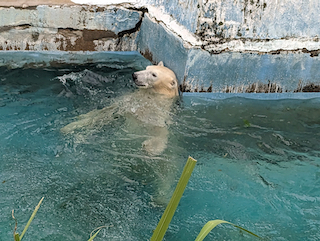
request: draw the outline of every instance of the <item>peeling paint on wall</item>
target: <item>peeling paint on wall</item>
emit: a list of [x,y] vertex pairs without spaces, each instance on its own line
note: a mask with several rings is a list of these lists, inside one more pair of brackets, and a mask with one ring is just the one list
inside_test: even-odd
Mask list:
[[181,84],[180,89],[185,92],[242,93],[274,93],[319,91],[320,82],[320,61],[319,20],[320,4],[317,0],[300,1],[254,0],[138,0],[129,0],[131,3],[121,3],[117,0],[119,4],[102,6],[78,5],[36,6],[0,7],[0,50],[63,51],[138,51],[154,63],[162,61],[175,72]]
[[135,38],[143,17],[144,9],[129,9],[119,6],[98,7],[96,6],[56,6],[52,7],[48,6],[39,6],[30,9],[14,8],[0,8],[0,50],[32,50],[36,51],[47,50],[78,51],[93,51],[97,50],[116,51],[131,51],[136,49]]
[[306,49],[310,51],[315,51],[320,50],[320,44],[319,40],[320,32],[320,20],[319,16],[320,8],[320,2],[317,0],[309,0],[305,1],[297,0],[293,1],[289,0],[280,1],[276,0],[228,0],[176,1],[154,0],[147,0],[147,2],[155,6],[162,6],[162,12],[172,16],[182,25],[202,41],[202,48],[216,54],[224,51],[249,52],[256,52],[267,53],[279,50],[292,51]]

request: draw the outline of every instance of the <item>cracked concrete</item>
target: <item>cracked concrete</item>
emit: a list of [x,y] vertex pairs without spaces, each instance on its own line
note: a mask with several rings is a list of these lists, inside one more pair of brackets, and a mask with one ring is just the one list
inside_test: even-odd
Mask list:
[[[136,49],[135,40],[139,26],[141,23],[144,12],[119,6],[107,6],[103,7],[93,6],[83,6],[74,4],[69,6],[64,5],[54,6],[42,5],[35,8],[0,8],[0,50],[26,50],[41,51],[46,50],[53,51],[57,50],[70,51],[131,51]],[[52,3],[58,3],[62,1],[48,1]],[[63,3],[67,3],[69,1],[63,1]]]

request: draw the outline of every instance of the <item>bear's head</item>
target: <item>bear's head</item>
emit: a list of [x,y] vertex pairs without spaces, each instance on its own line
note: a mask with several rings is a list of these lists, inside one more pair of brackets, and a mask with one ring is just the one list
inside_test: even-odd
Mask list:
[[135,83],[139,88],[143,88],[152,90],[156,93],[162,94],[170,97],[179,96],[178,87],[178,82],[175,75],[173,71],[166,67],[165,68],[162,61],[157,65],[149,66],[144,70],[133,73],[132,76]]

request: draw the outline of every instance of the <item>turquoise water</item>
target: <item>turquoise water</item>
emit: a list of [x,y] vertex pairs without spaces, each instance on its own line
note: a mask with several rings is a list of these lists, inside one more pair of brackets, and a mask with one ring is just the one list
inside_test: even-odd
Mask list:
[[[189,154],[199,160],[164,240],[193,240],[206,222],[213,219],[222,219],[232,222],[271,240],[320,240],[319,228],[320,222],[320,149],[319,145],[320,121],[320,99],[298,100],[253,100],[242,98],[233,98],[222,100],[213,100],[192,96],[182,97],[175,103],[167,150],[159,156],[148,156],[141,147],[144,135],[130,134],[124,116],[116,116],[114,120],[101,129],[82,135],[80,131],[74,135],[62,135],[59,130],[79,115],[108,105],[116,97],[135,91],[130,75],[137,69],[126,67],[125,64],[110,68],[101,63],[82,65],[61,65],[54,68],[30,69],[0,69],[0,240],[11,240],[15,222],[11,217],[12,208],[17,219],[20,234],[40,197],[46,197],[24,240],[87,240],[91,231],[100,226],[108,226],[101,231],[96,240],[149,240],[165,207],[154,201],[159,189],[158,183],[167,180],[177,181]],[[223,224],[212,231],[207,240],[256,240],[230,226]]]

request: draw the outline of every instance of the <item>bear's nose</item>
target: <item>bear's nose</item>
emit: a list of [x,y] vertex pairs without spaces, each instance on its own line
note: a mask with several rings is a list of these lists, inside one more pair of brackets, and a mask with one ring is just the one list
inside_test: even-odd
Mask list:
[[137,77],[136,73],[133,73],[132,76],[133,80],[136,80],[137,78]]

